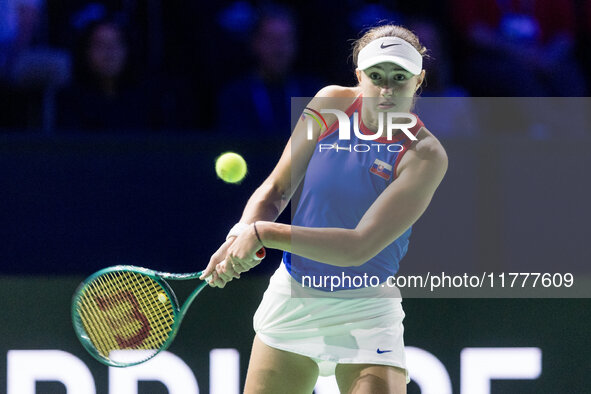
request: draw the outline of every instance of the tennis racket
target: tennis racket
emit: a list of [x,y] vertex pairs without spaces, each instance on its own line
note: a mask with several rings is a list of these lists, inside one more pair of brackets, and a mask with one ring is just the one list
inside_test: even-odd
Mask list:
[[[180,309],[175,293],[165,280],[187,280],[199,278],[202,272],[184,273],[167,273],[129,265],[119,265],[100,270],[83,281],[74,294],[72,304],[72,320],[76,334],[84,347],[96,359],[107,366],[126,367],[145,362],[170,346],[188,309],[197,296],[207,285],[208,281],[202,281],[192,292]],[[259,260],[265,258],[265,249],[261,248],[254,257]]]

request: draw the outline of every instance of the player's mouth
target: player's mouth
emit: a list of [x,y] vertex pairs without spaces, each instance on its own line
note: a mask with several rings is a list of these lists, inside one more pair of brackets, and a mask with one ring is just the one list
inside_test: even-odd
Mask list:
[[378,108],[381,109],[389,109],[394,107],[396,105],[392,102],[390,101],[386,101],[378,104]]

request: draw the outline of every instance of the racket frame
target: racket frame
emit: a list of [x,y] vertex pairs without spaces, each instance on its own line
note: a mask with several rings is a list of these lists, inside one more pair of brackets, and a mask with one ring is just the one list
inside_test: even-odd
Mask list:
[[[200,277],[203,271],[183,274],[156,271],[141,267],[130,265],[117,265],[100,270],[91,275],[80,284],[76,290],[72,299],[71,316],[76,335],[86,350],[98,361],[105,365],[115,367],[126,367],[136,365],[147,361],[169,347],[176,335],[179,327],[189,307],[198,295],[208,284],[205,280],[197,286],[188,297],[184,304],[180,307],[175,293],[165,279],[172,280],[192,280]],[[159,349],[147,358],[136,362],[125,363],[112,360],[100,354],[94,345],[85,329],[80,316],[77,310],[77,306],[83,293],[84,289],[98,277],[112,272],[130,272],[144,275],[157,282],[162,288],[171,302],[174,320],[169,336]]]
[[[204,271],[185,273],[170,273],[152,270],[142,267],[130,265],[116,265],[99,270],[84,280],[78,287],[73,296],[71,310],[71,317],[76,335],[83,346],[96,360],[105,365],[115,367],[127,367],[143,363],[154,357],[159,353],[168,348],[176,336],[179,327],[187,311],[197,296],[208,284],[207,278],[198,285],[187,298],[187,299],[180,308],[176,295],[166,280],[190,280],[199,278]],[[106,357],[101,355],[93,344],[85,329],[77,310],[77,306],[83,291],[86,287],[98,277],[112,272],[131,272],[145,275],[157,282],[163,289],[171,302],[174,319],[170,334],[162,346],[149,357],[136,362],[123,363],[114,361]],[[266,251],[264,247],[256,252],[254,258],[261,261],[266,255]]]

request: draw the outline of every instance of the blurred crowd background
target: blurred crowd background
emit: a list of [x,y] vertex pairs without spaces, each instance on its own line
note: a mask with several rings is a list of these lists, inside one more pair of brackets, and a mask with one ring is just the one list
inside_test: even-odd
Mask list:
[[383,21],[404,25],[416,32],[429,51],[426,62],[427,82],[421,92],[421,97],[567,97],[588,96],[590,82],[591,0],[438,0],[373,2],[353,0],[295,1],[269,2],[265,1],[137,0],[105,0],[100,2],[77,0],[0,0],[0,126],[2,130],[54,133],[106,131],[128,133],[135,131],[213,133],[221,132],[238,136],[290,134],[290,97],[312,96],[325,84],[355,85],[350,45],[364,29]]
[[[585,290],[573,295],[581,299],[405,299],[405,343],[430,351],[447,367],[456,393],[460,388],[462,349],[469,347],[541,347],[543,354],[543,374],[536,380],[494,380],[493,391],[507,393],[589,393],[590,365],[588,332],[591,316],[587,294],[591,255],[589,244],[591,135],[591,0],[401,0],[381,1],[337,0],[308,1],[208,0],[0,0],[0,292],[0,307],[10,319],[4,319],[0,354],[15,349],[64,349],[86,361],[96,379],[97,392],[107,392],[107,370],[90,361],[72,334],[67,305],[79,279],[112,264],[130,264],[171,272],[190,272],[203,269],[233,224],[239,220],[244,204],[276,163],[291,132],[291,97],[311,97],[327,84],[356,85],[351,46],[365,29],[382,22],[401,24],[416,32],[428,50],[426,83],[420,91],[417,114],[446,147],[450,167],[429,208],[414,228],[410,248],[401,265],[400,275],[521,272],[572,273]],[[250,321],[268,280],[241,280],[219,292],[206,292],[183,323],[184,334],[172,348],[192,367],[202,388],[207,386],[210,349],[237,348],[243,358],[251,351]],[[248,175],[240,185],[226,184],[215,177],[214,158],[228,150],[239,152],[248,161]],[[267,260],[248,273],[271,275],[279,263],[282,252],[269,249]],[[57,387],[53,392],[65,392],[57,382],[37,382],[37,387]],[[288,224],[294,203],[277,220]],[[0,371],[23,372],[7,366],[0,356]],[[416,383],[409,384],[409,394],[419,392]],[[214,333],[205,342],[197,332]],[[0,387],[6,387],[5,374],[0,372]],[[41,275],[37,278],[20,278],[12,275]]]

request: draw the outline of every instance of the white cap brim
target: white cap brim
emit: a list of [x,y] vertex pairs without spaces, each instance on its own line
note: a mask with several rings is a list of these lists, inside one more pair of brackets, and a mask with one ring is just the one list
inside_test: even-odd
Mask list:
[[422,70],[422,55],[408,42],[397,37],[381,37],[369,43],[359,52],[358,59],[358,69],[364,70],[377,64],[387,62],[395,63],[414,75],[420,74]]

